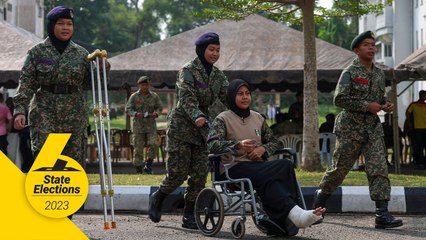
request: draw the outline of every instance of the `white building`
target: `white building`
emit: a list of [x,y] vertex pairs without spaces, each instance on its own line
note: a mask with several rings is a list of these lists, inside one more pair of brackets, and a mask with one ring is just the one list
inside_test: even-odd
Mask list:
[[0,19],[7,22],[11,24],[22,28],[37,35],[38,37],[43,38],[44,34],[44,5],[43,0],[0,0]]
[[[381,14],[371,14],[360,17],[359,22],[359,32],[370,30],[374,31],[376,35],[376,41],[377,51],[375,60],[384,64],[390,67],[394,67],[416,50],[426,43],[426,0],[394,0],[392,6],[387,6]],[[426,89],[426,82],[418,81],[413,84],[403,93],[399,96],[398,101],[399,123],[401,127],[405,118],[405,111],[409,103],[418,99],[418,92],[422,89]],[[405,90],[412,82],[403,82],[398,85],[398,95]],[[369,0],[371,2],[384,1],[382,0]]]

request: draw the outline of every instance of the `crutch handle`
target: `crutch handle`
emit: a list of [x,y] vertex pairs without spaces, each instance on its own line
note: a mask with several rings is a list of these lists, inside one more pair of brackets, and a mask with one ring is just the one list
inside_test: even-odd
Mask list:
[[[90,53],[87,57],[88,60],[91,61],[95,59],[97,57],[101,57],[103,56],[101,51],[98,49],[97,48],[94,52]],[[103,51],[105,51],[104,49]]]
[[107,57],[107,51],[106,50],[102,50],[101,52],[101,56],[105,58]]

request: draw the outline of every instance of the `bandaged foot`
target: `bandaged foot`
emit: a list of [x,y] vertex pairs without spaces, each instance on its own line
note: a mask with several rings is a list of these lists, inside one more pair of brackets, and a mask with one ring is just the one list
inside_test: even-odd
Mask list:
[[310,226],[317,221],[322,218],[321,213],[320,215],[316,215],[313,210],[305,210],[296,205],[291,210],[288,215],[288,217],[293,223],[293,224],[299,228],[305,228]]

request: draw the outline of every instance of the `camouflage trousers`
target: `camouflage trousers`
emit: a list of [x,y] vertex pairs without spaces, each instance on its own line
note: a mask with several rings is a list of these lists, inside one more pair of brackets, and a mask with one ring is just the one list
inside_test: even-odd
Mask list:
[[[83,162],[85,161],[84,151],[86,144],[87,139],[83,131],[79,134],[73,132],[70,138],[61,154],[72,158],[78,162],[83,166],[84,166]],[[34,156],[36,156],[41,149],[48,136],[51,132],[46,132],[36,128],[31,128],[30,131],[31,146],[32,150]]]
[[158,145],[157,143],[158,137],[156,132],[144,133],[139,133],[135,132],[134,134],[133,132],[133,146],[134,150],[133,155],[133,165],[136,166],[143,166],[144,164],[144,155],[145,147],[147,150],[147,158],[149,159],[153,159],[156,157],[158,149]]
[[205,186],[208,170],[208,152],[206,144],[200,145],[196,145],[173,138],[167,137],[167,147],[166,151],[168,152],[167,165],[167,174],[160,185],[160,190],[164,193],[169,194],[181,185],[189,176],[188,183],[185,193],[185,200],[190,201],[195,201],[198,194]]
[[333,155],[333,166],[326,171],[319,186],[325,194],[332,194],[338,186],[340,186],[348,173],[361,154],[363,154],[365,158],[365,171],[367,175],[369,187],[370,197],[372,201],[390,200],[390,189],[391,191],[390,181],[388,177],[388,170],[385,158],[385,150],[383,138],[371,139],[364,141],[360,141],[338,136],[336,142],[336,148]]

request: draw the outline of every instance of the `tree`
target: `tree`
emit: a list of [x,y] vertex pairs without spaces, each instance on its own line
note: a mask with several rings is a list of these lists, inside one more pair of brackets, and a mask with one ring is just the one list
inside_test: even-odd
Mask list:
[[[339,1],[335,0],[334,4],[338,6],[338,10],[331,10],[316,6],[314,0],[241,0],[237,1],[231,0],[202,0],[203,3],[209,4],[219,7],[216,9],[206,9],[204,14],[220,19],[225,18],[239,20],[251,14],[262,14],[270,18],[284,22],[291,23],[303,23],[304,49],[304,56],[305,60],[304,69],[304,113],[303,134],[302,167],[307,170],[317,170],[320,166],[319,154],[318,113],[317,75],[316,58],[315,35],[315,21],[322,21],[325,17],[340,16],[356,16],[372,12],[380,12],[384,6],[381,2],[376,4],[370,4],[368,0],[348,1]],[[391,0],[385,0],[388,4],[392,2]]]
[[[327,18],[322,22],[317,25],[318,32],[317,37],[321,39],[336,45],[350,50],[350,45],[352,40],[358,33],[358,16],[345,16],[341,17],[337,16],[334,16]],[[339,6],[334,3],[332,9],[338,11]],[[344,1],[349,1],[347,0],[341,0]]]
[[44,2],[47,10],[46,13],[56,6],[65,6],[73,8],[75,15],[75,29],[74,33],[73,40],[91,45],[96,44],[93,40],[96,36],[99,31],[98,25],[104,23],[107,19],[107,14],[109,11],[109,4],[103,0],[82,1],[80,0],[49,0]]

